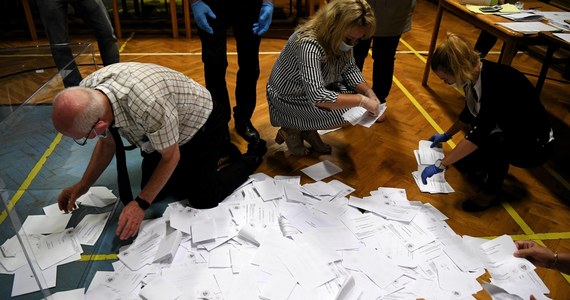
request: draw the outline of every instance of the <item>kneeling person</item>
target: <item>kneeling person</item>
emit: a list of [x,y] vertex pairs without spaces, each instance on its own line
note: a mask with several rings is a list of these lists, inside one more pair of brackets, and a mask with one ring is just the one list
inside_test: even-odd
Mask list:
[[[116,147],[114,139],[120,140],[119,133],[132,144],[140,148],[143,157],[142,170],[141,192],[136,199],[121,199],[125,206],[118,220],[117,234],[122,240],[135,236],[144,217],[144,209],[154,201],[168,195],[189,198],[192,206],[196,208],[209,208],[215,206],[244,182],[259,165],[266,150],[264,145],[251,145],[244,156],[232,145],[237,153],[228,165],[221,169],[218,168],[219,149],[228,145],[222,145],[228,129],[220,110],[207,89],[181,73],[158,65],[138,63],[118,63],[103,68],[86,77],[78,87],[67,88],[54,97],[52,119],[56,129],[64,135],[74,138],[79,145],[84,145],[87,139],[99,137],[88,166],[79,182],[63,190],[58,199],[59,208],[67,212],[73,209],[76,199],[88,191],[112,160]],[[107,138],[107,132],[114,134],[116,138]]]

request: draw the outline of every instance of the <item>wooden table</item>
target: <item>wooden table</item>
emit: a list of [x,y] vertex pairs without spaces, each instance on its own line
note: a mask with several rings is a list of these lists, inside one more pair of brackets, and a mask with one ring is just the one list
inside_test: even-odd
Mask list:
[[570,43],[557,37],[551,32],[539,32],[539,36],[545,40],[547,45],[548,45],[541,70],[537,81],[536,88],[539,94],[540,93],[545,81],[547,73],[553,57],[554,52],[561,48],[568,49],[570,50]]
[[[496,15],[484,14],[477,14],[468,10],[466,6],[460,3],[460,0],[439,0],[438,8],[431,40],[426,64],[422,81],[422,85],[427,85],[430,70],[431,58],[436,46],[437,39],[442,17],[444,10],[450,12],[458,17],[474,26],[491,34],[504,42],[499,59],[499,63],[510,65],[520,46],[532,44],[540,44],[544,43],[544,39],[539,38],[538,34],[525,34],[511,30],[502,26],[496,25],[497,22],[508,22],[508,19]],[[561,11],[558,8],[543,2],[534,0],[535,1],[525,1],[524,4],[526,8],[536,7],[542,11]]]

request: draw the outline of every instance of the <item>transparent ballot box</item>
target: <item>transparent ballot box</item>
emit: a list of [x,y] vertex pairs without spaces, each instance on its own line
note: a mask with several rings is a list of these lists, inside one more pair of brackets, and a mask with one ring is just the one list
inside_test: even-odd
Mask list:
[[[57,209],[57,197],[63,189],[79,180],[88,161],[93,145],[80,146],[75,144],[72,139],[64,137],[55,130],[51,121],[51,102],[55,94],[64,88],[63,81],[77,71],[85,76],[97,68],[91,44],[67,44],[52,47],[44,46],[0,49],[0,165],[0,283],[0,299],[51,299],[53,293],[80,288],[87,288],[86,284],[95,271],[109,267],[99,265],[100,261],[96,260],[103,253],[111,253],[113,239],[103,239],[104,235],[114,235],[109,225],[115,216],[116,201],[96,206],[81,205],[72,214],[64,214]],[[58,70],[51,53],[57,50],[71,52],[71,60]],[[77,236],[93,230],[103,231],[98,238],[79,242]],[[81,221],[92,215],[98,216],[98,227],[81,226]],[[109,179],[100,185],[114,182],[115,178]]]

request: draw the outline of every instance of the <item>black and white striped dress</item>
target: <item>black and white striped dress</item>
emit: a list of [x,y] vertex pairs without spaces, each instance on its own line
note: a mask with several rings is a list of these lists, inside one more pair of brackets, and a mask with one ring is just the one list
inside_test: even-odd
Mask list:
[[272,126],[306,130],[313,130],[339,127],[347,123],[341,115],[349,109],[327,110],[319,108],[314,104],[321,102],[335,102],[340,91],[330,86],[345,86],[341,93],[354,93],[354,87],[365,80],[362,74],[355,64],[351,51],[348,55],[327,61],[325,51],[315,38],[307,38],[297,39],[298,33],[294,33],[289,39],[273,67],[267,86],[267,98],[269,106],[270,119]]

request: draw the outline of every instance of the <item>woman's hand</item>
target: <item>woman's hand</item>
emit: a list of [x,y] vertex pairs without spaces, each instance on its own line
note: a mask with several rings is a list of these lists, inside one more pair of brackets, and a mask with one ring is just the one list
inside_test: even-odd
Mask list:
[[537,244],[533,241],[515,241],[515,246],[516,244],[518,250],[514,252],[513,256],[517,257],[526,258],[534,264],[534,265],[542,267],[549,268],[552,266],[555,259],[555,255],[553,251],[547,248],[541,246]]
[[359,106],[365,108],[371,115],[375,116],[379,115],[380,111],[380,103],[376,97],[376,99],[372,99],[363,95],[359,95],[361,96],[361,100]]

